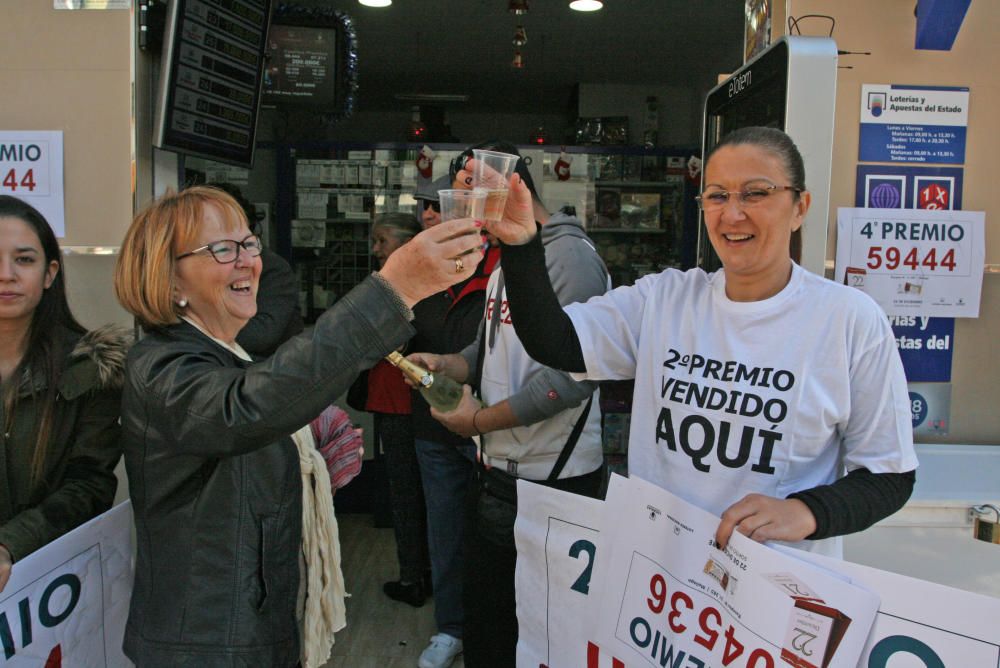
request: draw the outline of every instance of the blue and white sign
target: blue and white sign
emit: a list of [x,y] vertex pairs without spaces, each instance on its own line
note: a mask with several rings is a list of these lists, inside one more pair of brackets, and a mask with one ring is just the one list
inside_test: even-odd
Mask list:
[[948,434],[951,396],[951,383],[914,383],[910,382],[908,386],[908,390],[913,432],[915,436],[920,435],[942,436]]
[[954,344],[954,319],[924,316],[890,316],[889,321],[892,329],[908,383],[923,382],[951,382],[952,353]]
[[858,165],[855,206],[860,208],[960,210],[962,206],[963,169],[952,167],[934,167],[891,165]]
[[861,96],[859,150],[859,162],[891,162],[957,164],[964,164],[969,101],[969,89],[965,87],[926,87],[889,84],[863,84]]

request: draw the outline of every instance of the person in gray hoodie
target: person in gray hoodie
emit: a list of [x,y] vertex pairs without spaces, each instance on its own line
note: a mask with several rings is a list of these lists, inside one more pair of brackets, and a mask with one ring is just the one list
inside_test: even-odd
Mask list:
[[[566,373],[542,366],[527,355],[510,322],[501,260],[489,279],[484,317],[476,340],[457,355],[417,354],[418,362],[467,384],[461,405],[449,413],[432,412],[433,416],[457,435],[478,437],[477,483],[466,506],[464,607],[465,611],[464,660],[467,667],[514,665],[518,631],[514,592],[516,553],[512,526],[516,515],[516,482],[518,478],[597,498],[604,478],[599,397],[596,382],[575,382]],[[541,225],[548,272],[562,305],[585,300],[610,289],[607,270],[578,218],[565,210],[549,216],[536,192],[523,158],[514,168],[532,192],[536,219]],[[467,171],[457,171],[456,185],[466,185]],[[472,397],[474,384],[485,407]],[[508,145],[495,149],[512,153],[517,149]]]

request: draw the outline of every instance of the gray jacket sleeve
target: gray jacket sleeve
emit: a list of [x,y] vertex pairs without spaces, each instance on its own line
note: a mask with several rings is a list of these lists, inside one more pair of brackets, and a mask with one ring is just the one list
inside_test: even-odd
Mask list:
[[[551,282],[561,305],[584,301],[593,296],[605,293],[608,289],[608,276],[602,260],[586,239],[574,236],[562,236],[545,245],[546,263]],[[533,424],[553,416],[562,411],[579,405],[597,389],[597,383],[589,381],[576,382],[565,372],[546,367],[517,392],[508,398],[511,409],[521,425]]]

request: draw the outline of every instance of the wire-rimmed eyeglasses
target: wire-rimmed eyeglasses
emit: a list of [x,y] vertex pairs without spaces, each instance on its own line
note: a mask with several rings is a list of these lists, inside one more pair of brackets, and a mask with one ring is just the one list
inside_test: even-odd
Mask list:
[[695,197],[700,209],[704,211],[713,211],[723,208],[728,202],[731,195],[735,195],[742,207],[752,207],[763,202],[774,193],[782,191],[792,191],[800,194],[804,189],[793,186],[768,185],[751,187],[740,191],[708,190]]
[[221,264],[234,263],[237,259],[241,248],[251,257],[261,256],[262,246],[260,239],[254,235],[249,235],[240,241],[232,240],[219,240],[182,254],[174,258],[177,260],[206,251],[211,254],[215,261]]

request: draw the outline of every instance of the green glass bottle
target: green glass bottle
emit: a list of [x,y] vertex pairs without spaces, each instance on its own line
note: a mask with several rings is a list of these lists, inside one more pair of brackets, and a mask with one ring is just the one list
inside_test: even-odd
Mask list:
[[444,374],[435,374],[407,360],[399,353],[394,351],[385,357],[388,362],[397,368],[413,382],[418,385],[421,393],[428,403],[441,412],[449,412],[455,409],[459,404],[463,395],[463,386]]

